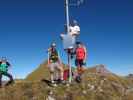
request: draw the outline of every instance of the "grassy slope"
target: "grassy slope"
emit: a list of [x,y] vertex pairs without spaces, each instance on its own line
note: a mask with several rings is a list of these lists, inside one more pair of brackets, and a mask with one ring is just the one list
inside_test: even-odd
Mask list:
[[[74,83],[69,87],[65,85],[60,85],[57,87],[50,87],[44,82],[38,81],[45,78],[47,79],[49,78],[49,74],[46,63],[44,63],[40,65],[37,70],[33,71],[26,79],[27,80],[22,80],[18,81],[12,86],[7,87],[3,88],[0,89],[1,94],[0,95],[0,100],[46,100],[46,98],[48,95],[48,91],[52,91],[53,93],[52,97],[53,96],[56,100],[107,100],[108,97],[108,100],[133,100],[133,91],[127,92],[128,88],[130,89],[131,87],[133,90],[133,81],[127,78],[118,76],[114,74],[109,74],[105,76],[99,75],[101,74],[96,74],[96,68],[91,68],[86,70],[83,76],[83,82],[79,84],[74,82]],[[92,90],[92,86],[94,87]]]
[[26,80],[30,81],[34,81],[41,80],[45,78],[45,79],[49,79],[50,74],[48,70],[47,62],[45,62],[41,64],[40,65],[37,69],[27,76]]
[[[133,88],[133,82],[130,80],[126,79],[122,77],[112,75],[106,76],[104,77],[97,74],[97,75],[88,74],[88,71],[86,71],[83,77],[84,77],[83,82],[79,84],[75,83],[74,83],[69,87],[65,85],[60,85],[57,87],[49,87],[45,82],[37,81],[32,82],[34,81],[21,80],[17,80],[17,82],[11,86],[10,86],[3,88],[0,89],[1,94],[0,95],[0,100],[46,100],[47,95],[48,97],[48,92],[52,90],[53,94],[52,96],[57,100],[107,100],[108,97],[108,100],[133,100],[133,91],[126,94],[126,93],[127,92],[122,90],[125,89],[129,87],[129,86]],[[96,88],[92,89],[91,89],[90,85],[92,85]],[[105,80],[102,85],[102,82],[100,81],[104,79]],[[98,88],[100,87],[102,90],[102,91]]]
[[[44,79],[50,79],[50,73],[49,73],[47,61],[39,65],[39,67],[27,76],[26,79],[28,81],[36,81]],[[64,69],[66,69],[66,66],[63,64]]]

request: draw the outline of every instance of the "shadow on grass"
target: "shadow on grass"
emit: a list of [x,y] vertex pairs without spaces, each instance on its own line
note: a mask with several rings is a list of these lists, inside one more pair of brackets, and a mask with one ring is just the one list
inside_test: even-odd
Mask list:
[[51,81],[50,81],[46,79],[42,79],[41,82],[45,82],[48,86],[53,87]]

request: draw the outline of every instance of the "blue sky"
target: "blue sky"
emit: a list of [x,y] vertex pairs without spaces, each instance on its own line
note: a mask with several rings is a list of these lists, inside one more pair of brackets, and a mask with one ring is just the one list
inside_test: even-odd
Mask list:
[[[64,31],[64,25],[65,21],[64,12],[64,0],[0,0],[0,37],[1,37],[0,41],[1,45],[0,50],[0,56],[5,56],[9,59],[12,64],[12,68],[10,70],[13,74],[15,78],[24,78],[28,74],[34,70],[41,63],[46,59],[47,59],[47,55],[46,51],[52,41],[56,41],[60,52],[61,52],[61,56],[62,60],[66,63],[66,55],[64,51],[63,52],[63,47],[61,41],[59,37],[60,33]],[[88,49],[88,59],[87,63],[89,67],[96,64],[103,64],[107,65],[108,69],[115,73],[122,75],[126,75],[133,72],[133,12],[133,0],[85,0],[84,4],[79,7],[70,7],[70,19],[76,19],[79,23],[81,28],[81,32],[80,39],[86,45]],[[71,2],[75,2],[77,0],[71,0]]]

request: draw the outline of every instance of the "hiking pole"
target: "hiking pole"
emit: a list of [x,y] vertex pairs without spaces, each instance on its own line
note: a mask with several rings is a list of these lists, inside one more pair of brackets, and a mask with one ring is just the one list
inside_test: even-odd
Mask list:
[[47,50],[47,63],[49,66],[49,50]]

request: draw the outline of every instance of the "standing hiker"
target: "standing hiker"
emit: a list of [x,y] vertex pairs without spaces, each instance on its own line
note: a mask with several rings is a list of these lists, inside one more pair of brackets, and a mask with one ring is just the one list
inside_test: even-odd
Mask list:
[[49,55],[48,60],[49,67],[51,78],[51,83],[54,83],[55,85],[55,80],[59,80],[63,81],[63,67],[60,59],[59,54],[56,48],[56,44],[54,43],[52,43],[50,48],[48,50],[48,57]]
[[81,76],[84,71],[83,65],[87,64],[86,63],[86,58],[87,52],[86,48],[81,42],[77,42],[76,44],[77,46],[75,50],[75,54],[76,58],[75,60],[75,64],[77,67],[77,72],[78,76],[77,79],[80,83],[81,79]]
[[0,61],[0,88],[2,85],[2,75],[7,76],[10,80],[5,84],[8,85],[10,84],[13,83],[13,79],[12,75],[8,73],[8,69],[11,65],[10,64],[7,60],[7,59],[3,57]]

